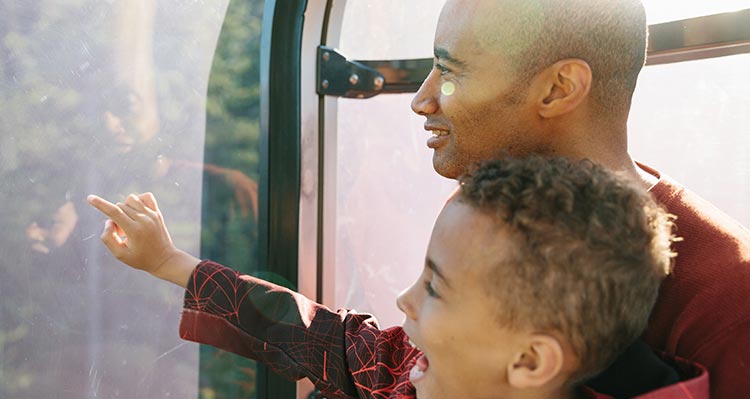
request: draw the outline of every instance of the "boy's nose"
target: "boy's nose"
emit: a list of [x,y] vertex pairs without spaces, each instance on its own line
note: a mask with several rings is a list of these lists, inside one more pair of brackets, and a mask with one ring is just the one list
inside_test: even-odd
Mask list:
[[416,314],[413,307],[411,299],[411,293],[413,285],[400,293],[397,297],[397,306],[409,319],[414,319]]
[[414,113],[424,116],[436,113],[439,107],[435,93],[437,82],[433,71],[427,77],[414,97],[411,103],[411,107]]

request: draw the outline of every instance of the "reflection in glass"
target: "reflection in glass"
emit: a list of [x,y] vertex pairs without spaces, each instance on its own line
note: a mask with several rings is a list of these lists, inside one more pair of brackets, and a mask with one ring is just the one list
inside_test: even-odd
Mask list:
[[[205,155],[202,216],[201,257],[212,259],[248,274],[258,272],[258,229],[259,119],[260,36],[262,19],[263,0],[248,1],[235,1],[230,3],[214,55],[208,87]],[[256,362],[204,345],[200,349],[201,374],[200,381],[201,399],[257,398]]]
[[97,193],[109,199],[122,200],[127,193],[153,191],[159,199],[177,245],[197,255],[200,241],[201,189],[207,82],[216,41],[228,1],[201,3],[183,0],[108,2],[89,0],[66,1],[0,2],[0,107],[0,203],[0,235],[0,398],[189,398],[198,396],[198,346],[181,341],[176,333],[182,302],[182,291],[144,274],[128,270],[108,254],[99,239],[104,220],[84,202],[87,193]]

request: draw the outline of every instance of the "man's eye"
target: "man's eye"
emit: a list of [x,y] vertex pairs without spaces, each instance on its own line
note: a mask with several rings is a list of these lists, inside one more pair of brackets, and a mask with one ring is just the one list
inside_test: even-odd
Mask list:
[[436,63],[434,65],[434,68],[438,70],[440,73],[440,75],[444,75],[450,72],[450,70],[442,64]]
[[432,286],[431,282],[427,281],[424,282],[425,289],[429,296],[436,298],[440,298],[440,296],[435,290]]

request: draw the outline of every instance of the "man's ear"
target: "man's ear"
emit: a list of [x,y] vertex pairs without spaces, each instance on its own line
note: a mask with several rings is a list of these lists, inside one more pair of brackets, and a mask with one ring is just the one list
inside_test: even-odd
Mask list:
[[574,111],[588,96],[592,83],[592,72],[588,63],[580,59],[563,59],[546,68],[537,75],[538,96],[539,115],[548,119],[563,115]]
[[508,366],[507,372],[509,384],[516,388],[534,388],[543,386],[560,375],[565,361],[563,348],[558,340],[554,336],[540,334],[536,334],[531,336],[526,346],[515,354],[513,360]]

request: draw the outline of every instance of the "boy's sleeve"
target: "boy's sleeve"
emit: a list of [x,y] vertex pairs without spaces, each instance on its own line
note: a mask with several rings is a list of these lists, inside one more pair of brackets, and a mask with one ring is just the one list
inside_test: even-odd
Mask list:
[[195,269],[188,284],[180,327],[180,335],[183,339],[211,345],[230,352],[262,362],[284,377],[294,380],[307,377],[329,398],[358,398],[360,393],[365,397],[386,397],[372,393],[407,389],[407,364],[418,352],[411,347],[400,328],[380,330],[372,316],[341,310],[335,312],[306,298],[300,294],[257,278],[245,275],[210,261],[203,261]]

